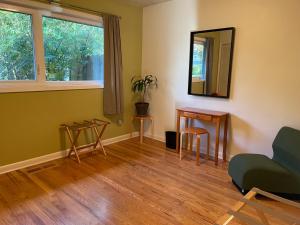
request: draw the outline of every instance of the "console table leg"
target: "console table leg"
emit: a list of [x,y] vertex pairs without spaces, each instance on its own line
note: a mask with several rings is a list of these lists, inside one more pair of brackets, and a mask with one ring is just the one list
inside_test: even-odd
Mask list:
[[[189,135],[190,143],[190,147],[189,148],[192,153],[193,151],[193,141],[194,135],[192,134]],[[194,121],[193,119],[190,119],[190,122],[189,127],[193,127]]]
[[180,116],[179,112],[177,112],[177,116],[176,131],[176,150],[178,154],[179,150],[179,146],[182,145],[182,144],[179,139],[180,131]]
[[216,121],[216,136],[215,151],[215,165],[218,165],[218,160],[219,150],[219,146],[220,130],[220,118],[217,118]]
[[[188,140],[189,142],[189,134],[186,134],[185,145],[185,149],[188,150],[189,149],[189,145],[188,147],[189,143]],[[189,126],[189,118],[185,117],[185,128],[188,128]]]
[[227,141],[228,125],[228,115],[226,115],[224,125],[224,133],[223,140],[224,138],[223,143],[223,161],[226,162],[227,158]]

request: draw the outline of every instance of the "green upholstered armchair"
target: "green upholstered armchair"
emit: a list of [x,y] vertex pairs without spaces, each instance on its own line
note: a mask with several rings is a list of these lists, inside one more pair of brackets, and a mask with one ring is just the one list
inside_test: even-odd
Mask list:
[[233,157],[230,162],[228,171],[233,181],[243,193],[245,193],[254,187],[256,187],[266,191],[287,196],[300,196],[300,131],[289,127],[282,127],[278,133],[273,143],[273,158],[271,159],[266,156],[258,154],[240,154]]

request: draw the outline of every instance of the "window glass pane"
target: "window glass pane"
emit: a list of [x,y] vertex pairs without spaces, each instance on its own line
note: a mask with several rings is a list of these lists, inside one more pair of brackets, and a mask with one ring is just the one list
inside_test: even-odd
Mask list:
[[204,79],[204,59],[204,44],[202,43],[194,43],[193,61],[193,66],[192,75],[193,77],[197,77],[201,79]]
[[32,20],[31,15],[3,10],[0,10],[0,80],[35,80],[34,57],[33,43],[32,26]]
[[49,81],[71,81],[94,80],[103,80],[103,61],[104,45],[103,28],[69,21],[47,17],[43,17],[43,30],[46,68],[46,79]]

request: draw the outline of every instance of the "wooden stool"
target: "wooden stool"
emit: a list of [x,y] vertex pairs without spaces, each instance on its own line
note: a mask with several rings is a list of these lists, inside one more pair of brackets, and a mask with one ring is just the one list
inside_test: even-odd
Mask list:
[[[203,128],[187,127],[181,131],[180,140],[180,147],[179,145],[180,151],[180,161],[182,158],[182,147],[183,135],[186,134],[193,134],[192,139],[195,134],[197,139],[196,154],[196,165],[200,164],[199,163],[200,153],[200,135],[205,134],[207,134],[207,159],[209,159],[210,138],[210,136],[209,132],[205,129]],[[193,147],[193,143],[191,140],[191,144],[190,148],[191,152]]]

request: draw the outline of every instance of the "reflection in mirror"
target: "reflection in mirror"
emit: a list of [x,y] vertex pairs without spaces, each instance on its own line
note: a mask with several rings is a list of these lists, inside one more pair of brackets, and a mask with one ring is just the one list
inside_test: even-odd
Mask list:
[[191,44],[190,63],[189,86],[189,94],[196,95],[228,98],[229,94],[231,71],[231,67],[234,37],[234,28],[224,28],[222,29],[194,32],[191,33]]

